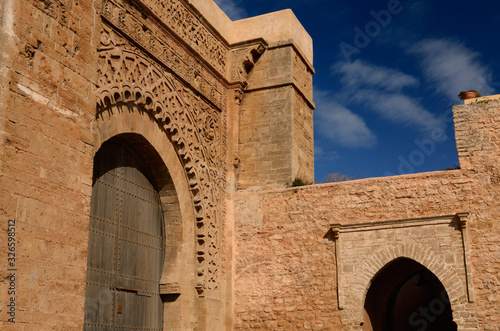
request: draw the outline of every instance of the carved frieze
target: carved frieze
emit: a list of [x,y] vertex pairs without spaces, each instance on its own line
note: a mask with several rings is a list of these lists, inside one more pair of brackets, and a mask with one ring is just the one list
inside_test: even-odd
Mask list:
[[226,174],[225,157],[227,151],[225,111],[221,112],[176,77],[165,67],[157,63],[145,53],[109,28],[104,27],[98,52],[99,56],[98,77],[96,94],[97,98],[97,116],[106,111],[112,111],[118,107],[128,107],[130,111],[138,109],[147,113],[159,126],[177,149],[179,159],[183,164],[190,187],[196,212],[196,238],[197,280],[196,287],[200,295],[204,295],[205,289],[214,290],[218,288],[220,279],[220,230],[224,212],[223,207]]
[[[155,58],[162,63],[204,96],[220,109],[226,108],[227,94],[224,84],[208,70],[202,61],[169,34],[167,30],[159,26],[155,20],[148,16],[145,10],[131,2],[122,2],[106,0],[103,4],[102,16],[118,30],[143,48]],[[194,29],[200,33],[193,34],[193,38],[198,37],[199,41],[190,41],[190,46],[206,43],[200,39],[206,38],[211,39],[217,50],[208,54],[200,53],[222,76],[224,74],[227,52],[226,48],[220,49],[224,45],[219,41],[212,40],[213,36],[207,37],[207,29],[194,19],[191,23],[197,25]],[[175,8],[179,10],[185,7],[178,4],[173,6],[174,1],[157,1],[170,9],[170,16],[177,17],[171,13]],[[175,27],[179,24],[171,22]],[[189,26],[185,28],[190,30]]]
[[205,59],[209,60],[212,66],[217,69],[220,73],[224,73],[227,61],[227,48],[221,40],[206,27],[200,19],[189,10],[187,5],[182,0],[140,0],[146,6],[165,24],[184,40],[197,52],[202,55]]

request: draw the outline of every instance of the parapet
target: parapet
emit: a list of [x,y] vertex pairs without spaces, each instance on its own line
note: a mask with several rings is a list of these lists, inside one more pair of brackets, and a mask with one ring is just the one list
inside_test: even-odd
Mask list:
[[500,94],[496,94],[498,95],[494,95],[481,97],[469,99],[464,100],[464,104],[468,104],[482,102],[490,101],[495,100],[500,100]]
[[249,18],[233,22],[233,28],[230,42],[233,43],[259,38],[263,38],[269,43],[292,40],[294,45],[298,48],[307,61],[311,64],[313,63],[313,54],[312,39],[290,9],[284,10],[263,15]]
[[485,171],[493,169],[498,169],[499,165],[498,158],[500,154],[500,147],[497,142],[498,140],[500,109],[500,94],[467,100],[465,100],[465,104],[454,106],[453,109],[457,150],[461,169],[480,171]]
[[298,48],[307,61],[312,65],[313,63],[313,48],[312,39],[291,10],[287,9],[267,14],[236,21],[232,21],[217,5],[213,0],[189,0],[189,3],[199,11],[203,16],[220,34],[230,45],[260,38],[264,39],[269,43],[273,43],[281,41],[293,41],[294,46]]

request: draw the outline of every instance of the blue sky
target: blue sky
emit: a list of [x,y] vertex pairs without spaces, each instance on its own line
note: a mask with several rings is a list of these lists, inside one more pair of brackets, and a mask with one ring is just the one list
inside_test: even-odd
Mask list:
[[394,0],[350,0],[214,0],[231,18],[235,20],[289,8],[293,11],[314,40],[314,66],[317,74],[313,75],[315,111],[315,176],[320,181],[327,173],[336,172],[358,177],[373,177],[440,170],[458,164],[451,110],[452,106],[463,103],[457,96],[461,90],[477,89],[482,95],[500,94],[500,2],[491,0],[466,1]]

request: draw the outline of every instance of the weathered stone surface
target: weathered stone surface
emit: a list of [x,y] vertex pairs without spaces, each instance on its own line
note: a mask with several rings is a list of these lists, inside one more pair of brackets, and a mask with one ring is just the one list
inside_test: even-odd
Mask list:
[[[265,330],[359,330],[366,291],[375,274],[395,258],[408,257],[422,264],[440,279],[452,300],[453,316],[460,330],[498,329],[500,269],[499,185],[500,101],[473,103],[453,108],[460,170],[381,178],[285,189],[297,176],[311,183],[314,177],[313,151],[312,42],[293,14],[288,10],[232,23],[211,0],[122,1],[118,0],[39,1],[5,0],[0,12],[0,205],[1,223],[0,330],[81,330],[85,320],[85,299],[94,155],[106,141],[119,135],[144,158],[158,191],[164,212],[165,258],[159,291],[164,301],[163,329],[186,330],[260,329]],[[8,239],[9,219],[16,220],[15,295],[9,293]],[[9,322],[7,302],[16,297],[16,324]]]
[[[498,161],[500,149],[494,136],[500,128],[496,120],[500,113],[500,101],[491,101],[481,104],[454,107],[457,144],[462,170],[446,171],[381,178],[365,179],[339,183],[257,192],[239,192],[235,199],[235,225],[236,231],[235,264],[236,294],[235,327],[239,329],[257,328],[256,323],[263,325],[277,321],[286,329],[321,324],[323,329],[360,329],[364,299],[370,281],[385,264],[398,257],[408,257],[418,261],[431,270],[440,278],[454,303],[454,318],[460,330],[492,328],[500,311],[495,303],[499,269],[497,249],[500,228],[495,220],[498,216]],[[467,225],[468,237],[466,241],[472,272],[468,281],[461,231],[446,224],[432,224],[431,220],[447,214],[452,215],[464,211],[469,212]],[[336,238],[329,232],[334,223],[355,227],[367,223],[365,231],[341,232],[339,238],[342,270],[336,270]],[[467,281],[473,290],[473,303],[467,301]],[[339,310],[338,293],[344,298],[344,310]],[[337,289],[338,275],[342,276],[341,287]],[[382,226],[387,220],[393,220],[386,229]],[[412,225],[404,219],[414,218]]]
[[[249,73],[269,44],[282,41],[281,36],[302,36],[282,47],[288,51],[301,48],[310,58],[292,63],[292,58],[285,64],[290,83],[304,94],[311,76],[305,63],[312,62],[312,47],[306,33],[296,20],[285,25],[281,34],[257,34],[236,30],[262,26],[262,21],[252,20],[239,28],[211,1],[63,1],[55,0],[41,1],[7,0],[2,8],[1,53],[0,136],[0,213],[4,219],[0,228],[7,230],[7,219],[16,219],[17,252],[16,326],[29,329],[81,329],[84,322],[84,311],[93,157],[105,141],[119,135],[141,154],[155,178],[165,213],[165,264],[160,285],[166,296],[164,328],[217,330],[231,327],[232,291],[232,222],[227,213],[233,211],[226,196],[234,193],[234,185],[226,191],[228,178],[236,178],[233,165],[238,156],[237,150],[239,127],[237,118],[228,126],[229,112],[237,114]],[[286,170],[269,183],[281,182],[291,173],[294,162],[313,164],[300,151],[313,151],[311,139],[308,146],[298,142],[294,153],[288,155]],[[288,92],[286,112],[291,126],[294,113],[303,112],[302,106],[294,106],[294,94]],[[6,306],[2,304],[0,328],[6,329],[12,326],[7,320]],[[3,285],[6,271],[7,246],[2,245],[3,267],[1,271]],[[284,22],[291,12],[275,16]],[[2,290],[2,303],[11,298]]]

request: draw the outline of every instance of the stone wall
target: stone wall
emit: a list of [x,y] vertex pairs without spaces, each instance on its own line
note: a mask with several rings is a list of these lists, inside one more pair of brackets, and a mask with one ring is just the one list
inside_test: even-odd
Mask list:
[[292,152],[292,113],[286,110],[292,109],[292,87],[269,89],[246,93],[240,108],[240,115],[239,156],[242,161],[239,168],[238,185],[239,189],[255,186],[262,187],[277,185],[283,186],[292,176],[291,172]]
[[[156,180],[164,183],[160,194],[166,223],[166,260],[159,291],[166,298],[164,328],[181,330],[260,329],[358,329],[364,293],[374,272],[396,256],[416,259],[440,277],[450,296],[459,328],[498,329],[500,260],[499,191],[499,100],[455,107],[456,138],[461,170],[359,180],[350,182],[282,189],[297,176],[309,182],[313,179],[312,73],[312,41],[290,10],[232,23],[212,1],[191,0],[141,1],[43,1],[5,0],[1,7],[0,54],[0,208],[2,236],[0,282],[0,329],[5,330],[79,330],[83,329],[93,158],[102,143],[118,135],[140,150]],[[8,226],[16,244],[15,263],[8,259],[8,245],[4,245]],[[11,297],[16,299],[15,324],[8,322]],[[367,227],[360,246],[352,227]],[[355,262],[358,255],[374,259],[368,266]],[[454,217],[463,213],[468,211],[467,222],[457,223]],[[15,284],[15,295],[3,290]],[[452,269],[456,278],[446,276]]]
[[498,293],[500,281],[500,230],[498,202],[500,198],[500,165],[499,158],[500,144],[499,140],[500,100],[474,103],[453,107],[457,146],[460,164],[466,174],[475,180],[469,195],[473,198],[477,218],[470,228],[471,256],[475,297],[476,295],[479,329],[496,330],[500,328],[498,321],[500,314],[500,297]]
[[[454,107],[456,137],[462,169],[393,177],[365,179],[346,182],[258,192],[239,192],[235,199],[235,226],[237,234],[235,248],[235,325],[237,329],[344,329],[359,329],[363,318],[360,314],[369,282],[376,270],[395,257],[405,256],[416,260],[436,273],[449,293],[457,293],[453,299],[455,321],[461,330],[472,329],[498,329],[498,291],[500,263],[498,244],[500,237],[499,212],[497,206],[499,187],[497,182],[499,149],[498,142],[500,101]],[[346,276],[351,285],[344,287],[345,300],[355,300],[356,309],[339,310],[336,263],[335,238],[331,235],[332,223],[346,226],[389,222],[393,221],[401,230],[384,230],[374,228],[356,238],[340,233],[342,248],[340,259],[351,260],[346,270],[363,279],[364,285],[357,287],[355,277]],[[417,229],[404,222],[413,217],[418,224],[428,218],[434,219],[440,215],[454,215],[461,212],[469,212],[467,226],[470,264],[472,271],[471,282],[473,298],[467,299],[467,267],[461,254],[467,255],[465,247],[460,248],[460,231],[446,226],[442,229],[439,224],[422,226]],[[387,250],[367,271],[359,264],[352,264],[352,252],[358,252],[361,264],[363,246],[368,253]],[[443,272],[443,261],[454,261],[460,281],[450,284]],[[431,249],[436,256],[444,254],[442,258],[427,262],[407,246],[416,244],[422,250]]]
[[[312,130],[308,139],[294,138],[293,119],[297,112],[312,128],[311,83],[312,41],[290,10],[233,23],[211,0],[131,0],[53,0],[43,1],[5,0],[0,9],[0,139],[0,209],[2,233],[6,233],[10,220],[15,220],[16,246],[15,295],[2,290],[8,285],[7,244],[1,246],[2,266],[0,273],[0,329],[31,329],[81,330],[84,323],[84,312],[93,162],[94,155],[105,141],[118,136],[136,149],[148,166],[158,187],[165,213],[166,251],[165,267],[160,283],[160,292],[164,299],[164,328],[185,330],[216,330],[232,328],[232,206],[227,200],[235,191],[237,158],[243,165],[251,158],[238,158],[239,114],[241,97],[253,93],[265,93],[279,88],[285,109],[281,104],[270,110],[257,99],[252,106],[256,113],[282,111],[287,119],[289,150],[285,156],[287,171],[278,181],[288,180],[293,169],[303,168],[312,175]],[[287,52],[287,83],[281,86],[257,87],[249,91],[249,75],[260,55],[268,53],[269,63],[279,63],[283,58],[272,59],[281,51]],[[15,325],[9,322],[7,301],[16,299]],[[305,107],[294,104],[298,93],[307,94],[308,102]],[[279,28],[267,29],[267,20],[275,21]],[[299,62],[293,55],[304,52]],[[276,78],[284,72],[273,72]]]
[[293,115],[293,144],[292,173],[293,179],[298,178],[302,179],[306,183],[314,183],[314,153],[313,112],[311,108],[311,104],[299,93],[295,93],[293,106],[294,110]]
[[312,184],[314,177],[313,131],[312,74],[314,70],[293,43],[273,43],[260,58],[248,76],[248,86],[245,90],[240,108],[239,119],[239,156],[242,161],[239,171],[238,180],[238,189],[281,187],[299,177]]
[[[9,0],[2,3],[0,40],[1,48],[0,72],[2,76],[0,100],[0,208],[2,237],[0,250],[2,258],[0,274],[0,326],[1,330],[43,329],[64,330],[81,329],[85,296],[86,261],[92,173],[94,135],[91,129],[95,111],[94,85],[96,78],[95,64],[97,31],[93,24],[96,20],[95,1],[39,1]],[[15,220],[16,243],[15,280],[16,324],[9,323],[6,304],[12,296],[7,293],[7,245],[5,239],[8,219]]]

